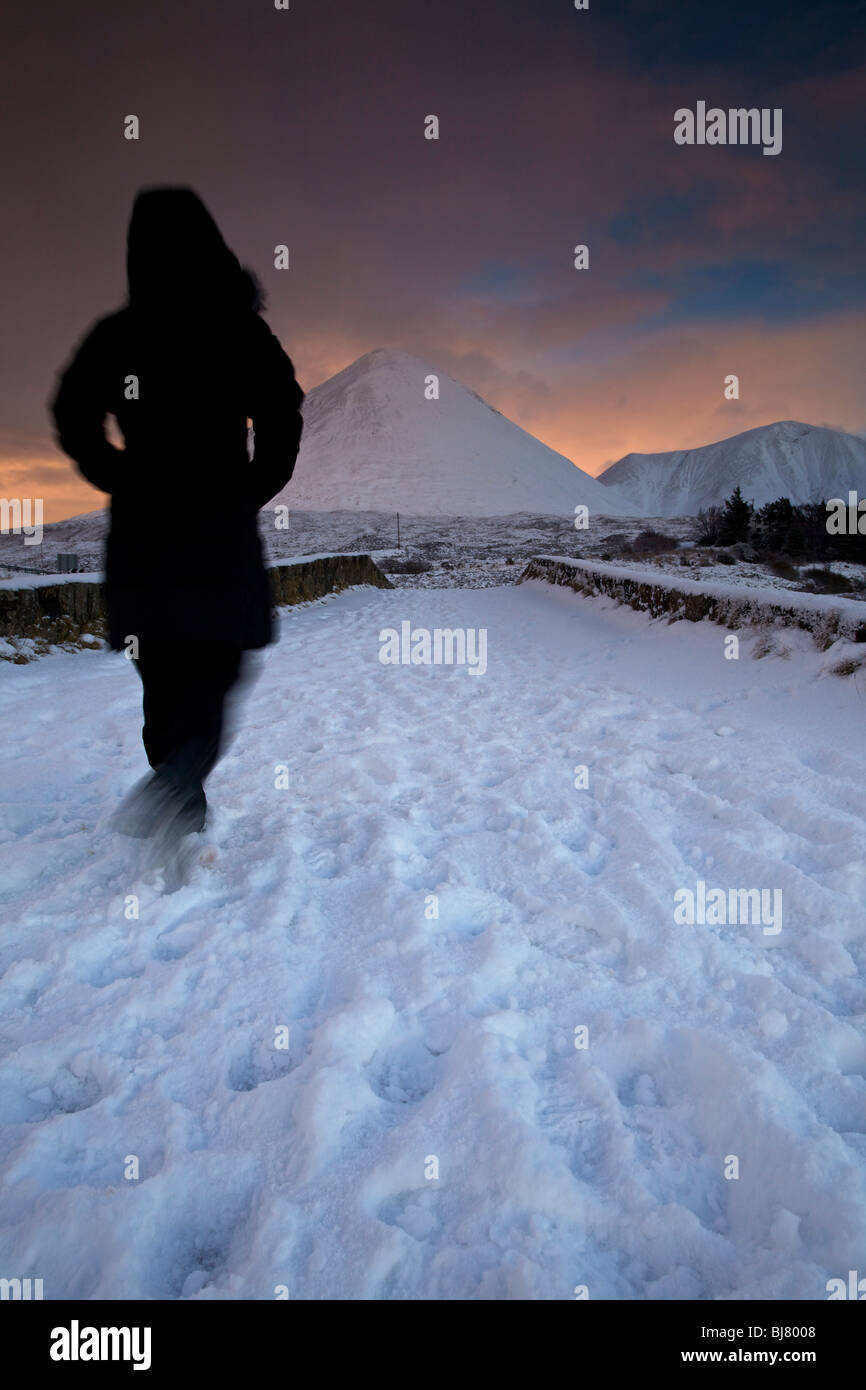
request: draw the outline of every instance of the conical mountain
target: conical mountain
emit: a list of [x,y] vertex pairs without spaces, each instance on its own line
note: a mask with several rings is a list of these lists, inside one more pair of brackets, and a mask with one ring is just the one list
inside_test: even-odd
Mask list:
[[[388,511],[419,515],[493,516],[521,512],[572,515],[577,504],[588,505],[591,515],[621,511],[616,497],[600,483],[501,414],[447,374],[415,356],[399,350],[379,349],[369,352],[308,393],[304,406],[304,434],[294,476],[285,490],[270,505],[285,504],[292,508],[318,510],[338,509]],[[438,378],[439,399],[428,399],[425,387],[432,374]]]

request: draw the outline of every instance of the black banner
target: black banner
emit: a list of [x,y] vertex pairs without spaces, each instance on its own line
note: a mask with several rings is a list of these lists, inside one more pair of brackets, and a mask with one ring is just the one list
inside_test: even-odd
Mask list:
[[[408,1335],[438,1337],[432,1348],[421,1341],[425,1370],[435,1364],[437,1347],[453,1372],[455,1351],[452,1341],[440,1342],[442,1331],[463,1332],[475,1354],[494,1361],[500,1351],[511,1355],[514,1348],[514,1312],[498,1332],[496,1312],[489,1310],[483,1353],[479,1348],[477,1302],[450,1303],[447,1307],[406,1305],[388,1311],[387,1322],[379,1327],[375,1304],[294,1303],[276,1302],[3,1302],[0,1309],[7,1358],[20,1360],[23,1370],[60,1380],[110,1369],[112,1375],[212,1373],[227,1378],[291,1360],[297,1370],[299,1357],[337,1361],[343,1347],[356,1365],[360,1355],[370,1367],[372,1333],[383,1338],[382,1363]],[[598,1302],[575,1300],[576,1305],[556,1316],[537,1308],[527,1315],[526,1333],[556,1337],[559,1348],[570,1346],[584,1366],[589,1358],[612,1373],[668,1374],[676,1368],[699,1374],[706,1367],[804,1367],[825,1378],[857,1361],[864,1337],[863,1311],[834,1302],[721,1303],[675,1302]],[[415,1373],[402,1350],[387,1375]],[[531,1357],[540,1354],[537,1344],[523,1348]]]

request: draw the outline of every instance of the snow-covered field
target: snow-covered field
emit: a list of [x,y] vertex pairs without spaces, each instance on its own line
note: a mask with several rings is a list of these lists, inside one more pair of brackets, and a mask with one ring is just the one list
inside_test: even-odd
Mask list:
[[[637,564],[681,578],[790,591],[803,590],[804,576],[782,577],[767,565],[742,559],[715,548],[694,548],[701,527],[695,517],[651,518],[592,515],[587,530],[575,530],[573,519],[530,512],[491,517],[400,515],[390,512],[338,510],[330,511],[290,510],[286,529],[276,529],[274,512],[266,507],[260,514],[260,530],[268,557],[274,562],[314,553],[369,552],[399,586],[417,588],[487,587],[517,582],[527,561],[540,554],[560,554],[630,566]],[[0,584],[30,582],[13,565],[56,570],[58,552],[78,553],[82,569],[100,570],[107,514],[94,512],[46,526],[42,547],[26,547],[20,537],[0,535]],[[670,550],[657,555],[633,554],[626,549],[647,527],[670,537]],[[836,561],[828,567],[850,579],[854,598],[866,596],[866,566]],[[394,557],[424,562],[429,568],[414,574],[394,575],[388,562]],[[810,566],[804,560],[799,567],[805,572]]]
[[[502,567],[509,555],[518,562],[539,553],[571,549],[598,553],[611,531],[631,537],[648,524],[644,519],[593,516],[588,531],[576,532],[573,518],[531,512],[485,517],[458,515],[399,515],[393,511],[349,510],[316,511],[290,507],[287,527],[278,529],[273,507],[261,510],[258,525],[270,560],[289,559],[305,553],[360,551],[388,554],[400,549],[430,559],[438,571],[444,567],[460,569],[461,587]],[[10,566],[56,570],[58,552],[77,553],[82,568],[97,569],[101,566],[108,514],[102,509],[45,526],[42,546],[27,546],[19,535],[0,535],[0,573],[14,580],[17,572]],[[696,522],[689,517],[657,523],[674,539],[694,533]],[[446,571],[436,581],[452,588],[455,575]],[[155,555],[159,546],[155,531]]]
[[627,556],[611,557],[611,563],[632,568],[637,563],[678,580],[685,578],[706,587],[722,584],[729,588],[734,586],[751,590],[775,590],[777,600],[782,592],[803,594],[808,602],[810,587],[804,573],[809,570],[826,571],[844,576],[852,586],[851,592],[841,594],[845,601],[866,602],[866,566],[846,561],[832,561],[828,563],[801,562],[794,579],[780,576],[765,564],[740,560],[730,565],[717,559],[706,558],[703,551],[686,551],[683,555],[668,554],[657,557],[640,557],[638,561]]
[[[121,656],[85,651],[0,669],[3,724],[0,977],[2,1138],[1,1274],[44,1278],[45,1297],[272,1299],[280,1285],[294,1298],[572,1299],[579,1284],[594,1298],[826,1299],[825,1281],[862,1267],[866,1248],[866,991],[864,979],[863,680],[837,680],[805,634],[787,633],[788,659],[723,656],[724,630],[707,624],[654,624],[632,610],[537,583],[497,588],[357,591],[282,614],[280,644],[264,653],[234,741],[207,785],[213,811],[187,886],[168,896],[139,872],[140,847],[107,829],[107,816],[142,769],[138,681]],[[412,626],[487,629],[487,669],[380,664],[379,630]],[[782,890],[783,926],[676,924],[674,895],[697,885]],[[587,766],[589,786],[574,787],[576,766]]]

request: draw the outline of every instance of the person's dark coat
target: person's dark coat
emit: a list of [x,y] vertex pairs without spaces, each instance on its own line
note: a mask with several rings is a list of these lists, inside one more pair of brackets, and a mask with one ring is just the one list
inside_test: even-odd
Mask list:
[[[106,592],[111,646],[120,650],[129,638],[218,641],[244,648],[264,647],[271,639],[271,601],[255,514],[291,479],[301,437],[303,396],[289,358],[258,312],[258,287],[225,244],[209,213],[190,189],[153,189],[137,196],[128,237],[128,305],[95,324],[64,371],[52,407],[59,444],[94,486],[111,495],[110,529],[106,550]],[[106,437],[105,419],[115,415],[126,445],[117,449]],[[247,418],[254,424],[254,459],[248,459]]]

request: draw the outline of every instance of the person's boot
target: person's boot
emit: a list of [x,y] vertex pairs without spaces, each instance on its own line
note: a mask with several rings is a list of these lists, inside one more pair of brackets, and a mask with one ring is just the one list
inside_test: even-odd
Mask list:
[[161,782],[164,805],[158,829],[170,838],[201,831],[205,824],[207,804],[202,782],[194,774],[171,763],[166,763],[157,768],[156,777]]
[[207,809],[207,803],[204,789],[200,785],[190,789],[179,803],[177,812],[178,826],[182,833],[199,833],[205,828]]
[[112,816],[110,824],[119,833],[136,838],[147,838],[155,832],[165,808],[166,796],[164,784],[154,771],[135,785]]
[[134,787],[112,818],[112,826],[121,833],[135,838],[150,838],[156,835],[173,838],[203,830],[206,820],[207,802],[201,782],[181,781],[168,765],[163,765]]

